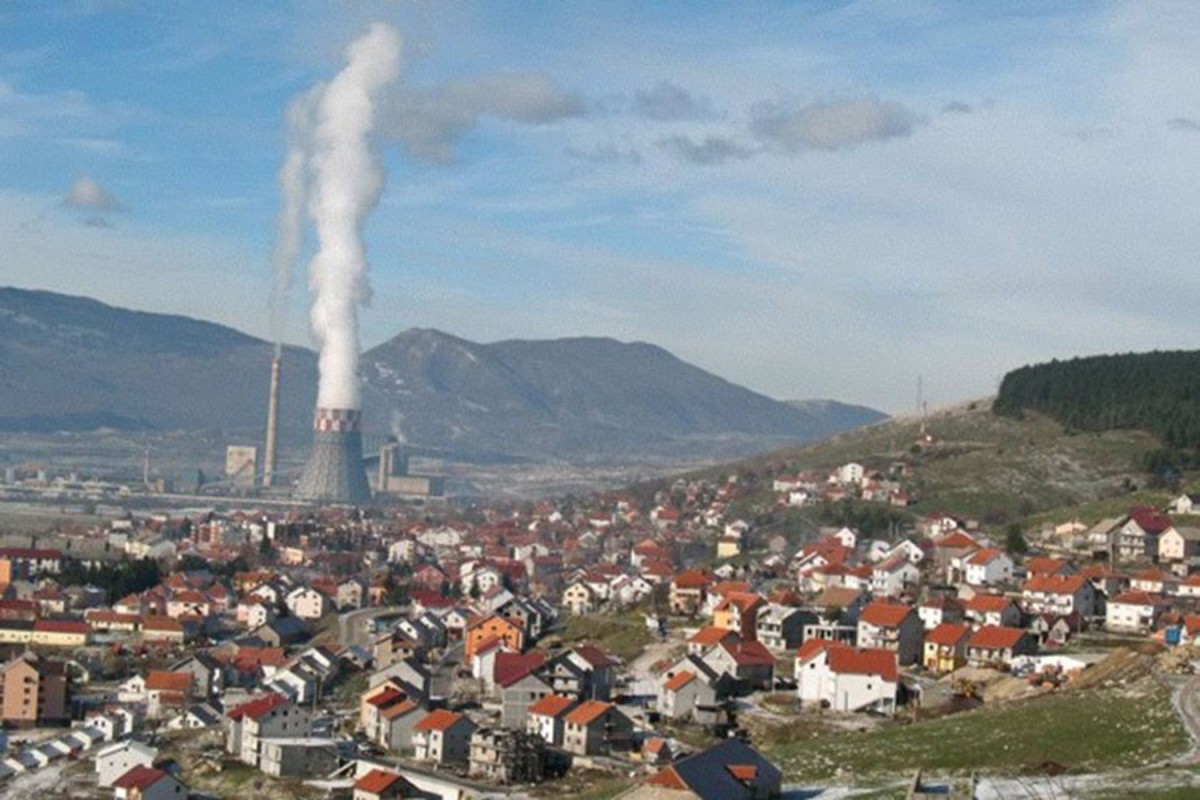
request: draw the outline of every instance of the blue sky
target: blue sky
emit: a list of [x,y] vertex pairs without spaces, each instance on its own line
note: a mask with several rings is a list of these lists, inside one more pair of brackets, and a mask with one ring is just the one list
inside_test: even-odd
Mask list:
[[[475,340],[591,335],[650,341],[724,377],[778,398],[828,396],[900,412],[911,409],[918,373],[935,405],[988,395],[1007,369],[1032,361],[1088,353],[1200,346],[1194,324],[1200,279],[1200,8],[1191,3],[731,3],[663,2],[314,3],[0,2],[0,283],[85,294],[116,304],[211,319],[266,336],[272,238],[287,105],[294,96],[338,71],[345,46],[375,20],[391,21],[403,36],[403,79],[380,110],[378,141],[388,169],[388,187],[366,227],[374,298],[360,318],[366,347],[411,326],[435,327]],[[293,292],[289,340],[308,343],[303,278]]]

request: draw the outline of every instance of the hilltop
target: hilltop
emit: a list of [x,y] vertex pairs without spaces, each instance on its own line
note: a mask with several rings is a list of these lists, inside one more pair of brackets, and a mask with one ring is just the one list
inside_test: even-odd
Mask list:
[[903,464],[910,475],[901,480],[917,501],[911,510],[921,513],[944,510],[998,520],[1022,518],[1032,514],[1116,496],[1143,485],[1149,479],[1138,464],[1161,446],[1157,438],[1147,432],[1127,430],[1076,432],[1043,415],[1027,413],[1021,419],[993,414],[990,400],[981,400],[929,413],[925,419],[914,417],[890,419],[818,442],[790,448],[699,473],[707,477],[731,473],[762,474],[828,469],[851,460],[885,472]]

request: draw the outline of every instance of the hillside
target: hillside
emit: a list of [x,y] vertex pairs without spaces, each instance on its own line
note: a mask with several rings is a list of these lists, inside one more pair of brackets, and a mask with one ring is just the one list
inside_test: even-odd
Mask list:
[[749,459],[736,465],[704,471],[712,477],[733,471],[760,473],[826,469],[851,460],[885,471],[899,461],[911,465],[911,477],[903,479],[919,502],[910,509],[920,513],[947,510],[995,519],[1016,519],[1042,511],[1087,503],[1127,491],[1130,486],[1142,486],[1147,476],[1136,466],[1145,455],[1158,449],[1159,441],[1141,431],[1069,432],[1058,422],[1033,413],[1019,419],[992,414],[990,401],[986,400],[930,413],[924,427],[933,441],[918,446],[923,422],[915,418],[889,420],[818,442]]
[[1167,447],[1190,450],[1200,447],[1200,351],[1176,351],[1086,357],[1022,367],[1007,374],[1002,381],[994,406],[996,414],[1013,417],[1028,411],[1040,412],[1073,429],[1089,431],[1099,431],[1140,428],[1154,433]]
[[[811,439],[877,418],[879,413],[826,402],[814,409],[798,409],[722,380],[650,344],[584,338],[478,344],[433,330],[408,330],[362,354],[364,417],[369,436],[398,430],[419,450],[467,458],[637,461],[660,459],[732,457]],[[216,324],[180,317],[114,308],[91,299],[15,289],[0,289],[0,430],[52,432],[62,430],[203,430],[255,442],[264,426],[270,346],[261,340]],[[316,357],[309,349],[287,348],[283,362],[282,439],[287,447],[308,448],[316,385]]]

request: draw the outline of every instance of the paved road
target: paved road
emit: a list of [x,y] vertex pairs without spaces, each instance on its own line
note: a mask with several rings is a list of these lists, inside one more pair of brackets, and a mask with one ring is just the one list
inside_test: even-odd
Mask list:
[[382,607],[371,607],[344,613],[338,616],[338,641],[343,646],[365,646],[370,643],[365,626],[368,620],[380,617],[391,616],[398,616],[406,610],[407,606],[386,606]]

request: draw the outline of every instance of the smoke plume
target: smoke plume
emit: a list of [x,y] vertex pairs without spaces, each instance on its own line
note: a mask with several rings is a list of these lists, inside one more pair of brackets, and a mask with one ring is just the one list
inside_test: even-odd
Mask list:
[[375,104],[381,91],[398,78],[400,66],[400,37],[393,27],[374,22],[366,34],[348,46],[346,67],[326,85],[314,89],[307,163],[310,175],[307,209],[315,230],[318,249],[309,267],[309,289],[315,296],[311,312],[311,326],[320,348],[318,406],[325,408],[359,409],[361,403],[358,372],[359,344],[357,307],[369,299],[366,252],[361,233],[366,217],[378,200],[384,184],[383,167],[368,141],[375,122]]
[[276,356],[280,355],[287,330],[288,297],[293,281],[294,269],[303,243],[304,231],[304,217],[308,180],[308,151],[311,145],[313,106],[324,86],[319,86],[295,99],[288,110],[288,150],[277,176],[282,202],[277,219],[271,260],[273,276],[270,310],[271,335],[275,345]]

